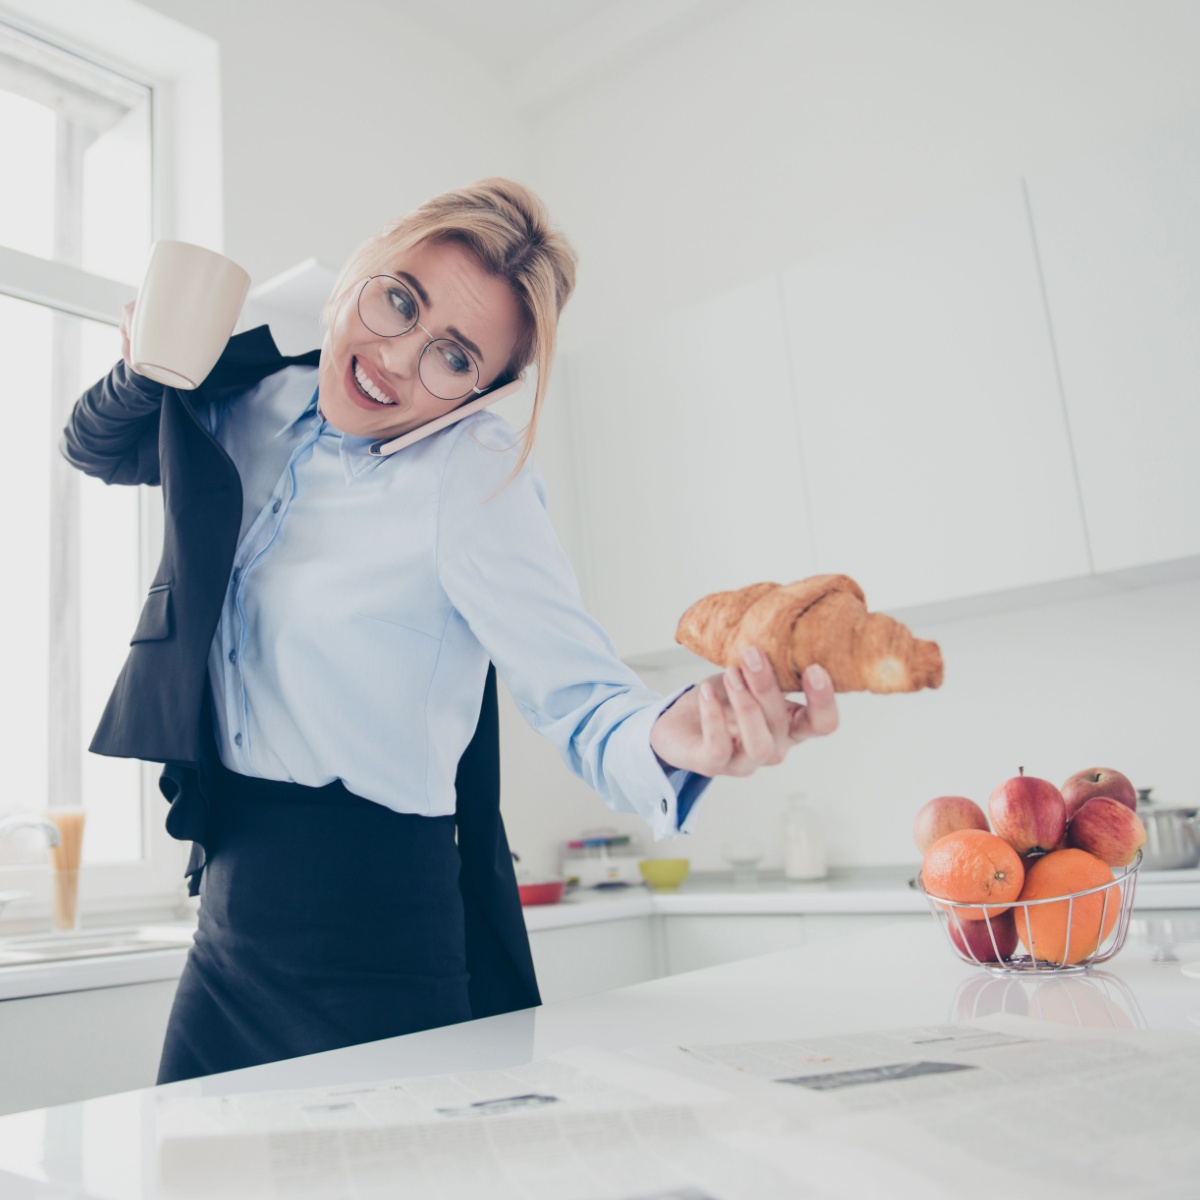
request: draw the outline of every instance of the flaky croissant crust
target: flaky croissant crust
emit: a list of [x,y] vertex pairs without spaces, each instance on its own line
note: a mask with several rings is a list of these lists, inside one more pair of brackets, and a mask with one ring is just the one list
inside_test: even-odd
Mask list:
[[935,642],[916,640],[906,626],[887,615],[868,612],[861,587],[849,576],[833,574],[812,577],[789,584],[759,583],[738,590],[711,594],[696,602],[682,615],[675,641],[721,667],[738,665],[743,650],[754,645],[767,654],[783,691],[801,691],[801,671],[817,662],[829,672],[836,691],[904,692],[941,686],[944,662]]

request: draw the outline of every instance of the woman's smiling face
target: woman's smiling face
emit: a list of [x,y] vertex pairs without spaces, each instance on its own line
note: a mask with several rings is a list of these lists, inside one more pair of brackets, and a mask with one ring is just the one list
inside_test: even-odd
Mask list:
[[[365,327],[358,313],[358,286],[340,304],[323,342],[318,375],[320,411],[328,422],[344,433],[376,438],[397,436],[419,427],[465,402],[440,399],[425,388],[418,373],[418,360],[430,341],[419,326],[398,337],[381,337]],[[452,338],[466,348],[479,369],[479,389],[487,389],[507,366],[522,329],[522,310],[506,280],[486,273],[469,250],[454,242],[426,242],[398,257],[385,271],[403,282],[416,298],[420,309],[419,322],[436,338]]]

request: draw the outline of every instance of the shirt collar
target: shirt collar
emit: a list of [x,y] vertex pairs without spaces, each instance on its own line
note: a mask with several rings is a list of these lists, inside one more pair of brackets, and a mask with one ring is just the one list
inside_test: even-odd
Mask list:
[[339,454],[344,470],[346,482],[351,483],[357,477],[375,469],[387,460],[386,456],[378,456],[370,454],[370,448],[379,438],[346,434],[329,424],[319,411],[319,389],[314,391],[308,403],[298,414],[287,421],[277,432],[275,436],[280,437],[305,422],[314,420],[321,423],[316,436],[337,438],[339,442]]

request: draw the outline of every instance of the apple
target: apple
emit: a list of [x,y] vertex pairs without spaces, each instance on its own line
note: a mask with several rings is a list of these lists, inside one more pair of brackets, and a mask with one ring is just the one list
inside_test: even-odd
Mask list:
[[1066,809],[1061,791],[1048,781],[1025,775],[1020,767],[1020,773],[995,789],[989,798],[988,807],[994,832],[1010,844],[1022,856],[1047,853],[1056,847],[1063,835],[1066,822]]
[[1010,959],[1019,943],[1013,909],[1009,910],[986,920],[968,920],[956,921],[952,913],[949,924],[949,930],[951,941],[959,951],[981,963],[998,962]]
[[913,838],[922,856],[934,842],[946,834],[962,829],[988,830],[987,817],[981,808],[969,798],[958,796],[940,796],[929,801],[918,811],[913,826]]
[[1135,812],[1121,802],[1106,796],[1098,796],[1085,801],[1069,822],[1067,831],[1068,845],[1092,853],[1109,866],[1122,867],[1131,863],[1146,840],[1145,828]]
[[1061,790],[1066,807],[1068,821],[1086,801],[1094,797],[1106,797],[1120,802],[1131,810],[1136,810],[1137,794],[1132,782],[1123,774],[1110,768],[1090,768],[1071,775],[1062,786]]

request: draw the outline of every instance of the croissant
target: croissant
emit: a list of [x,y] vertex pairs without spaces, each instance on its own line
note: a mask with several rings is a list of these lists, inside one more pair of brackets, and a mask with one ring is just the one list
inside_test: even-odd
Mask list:
[[801,671],[817,662],[829,672],[836,691],[903,692],[941,686],[944,666],[937,643],[915,639],[907,627],[889,616],[866,611],[864,592],[854,580],[842,574],[816,576],[789,584],[757,583],[738,590],[711,594],[696,602],[681,616],[675,641],[717,665],[737,666],[742,650],[755,645],[769,657],[782,691],[801,691]]

